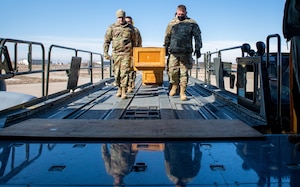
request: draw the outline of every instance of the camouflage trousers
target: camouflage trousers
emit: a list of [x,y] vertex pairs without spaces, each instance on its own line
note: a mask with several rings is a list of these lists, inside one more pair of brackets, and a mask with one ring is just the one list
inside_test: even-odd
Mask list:
[[170,56],[168,64],[168,70],[169,80],[170,84],[185,86],[187,86],[188,80],[188,70],[192,68],[193,63],[192,54],[190,53],[171,53]]
[[113,66],[115,81],[117,87],[122,87],[127,88],[128,86],[129,76],[131,64],[131,56],[129,55],[114,55],[113,58],[114,61]]
[[131,85],[131,83],[134,83],[136,78],[136,70],[135,72],[133,65],[133,61],[131,64],[129,76],[129,85]]

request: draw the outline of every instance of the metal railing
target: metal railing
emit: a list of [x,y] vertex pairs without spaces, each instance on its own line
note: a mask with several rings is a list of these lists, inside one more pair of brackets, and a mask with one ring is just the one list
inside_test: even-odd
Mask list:
[[[250,51],[250,45],[246,43],[245,43],[240,46],[238,46],[227,48],[221,49],[217,51],[213,52],[208,51],[210,52],[204,53],[202,54],[204,61],[203,60],[204,66],[204,84],[209,85],[211,84],[211,74],[213,70],[214,72],[214,68],[212,68],[212,64],[213,64],[212,60],[212,56],[213,54],[217,54],[218,55],[216,56],[221,58],[222,54],[222,52],[227,51],[238,49],[241,49],[241,57],[245,57],[245,53],[249,53]],[[198,79],[199,79],[200,76],[199,75],[201,67],[200,68],[199,64],[197,57],[195,61],[196,63],[195,78]],[[192,75],[192,74],[190,70],[190,75]]]
[[75,57],[78,57],[78,52],[87,53],[90,55],[90,60],[87,68],[81,67],[79,68],[88,70],[90,76],[90,80],[89,84],[92,84],[93,82],[93,69],[97,68],[95,67],[93,67],[93,55],[99,55],[101,60],[101,67],[98,68],[101,68],[101,79],[104,79],[104,67],[103,56],[102,54],[84,50],[72,48],[64,46],[55,45],[51,45],[49,48],[48,55],[48,62],[49,62],[47,67],[46,86],[46,96],[48,96],[49,89],[49,85],[50,73],[52,72],[65,71],[70,70],[66,68],[62,69],[56,69],[54,70],[50,69],[50,64],[51,60],[52,50],[54,48],[58,48],[71,51],[75,51],[74,52]]
[[[39,42],[29,41],[14,39],[0,38],[0,63],[2,63],[2,56],[3,52],[2,48],[8,44],[14,45],[12,50],[14,54],[13,60],[11,61],[13,70],[13,75],[11,76],[25,75],[37,73],[41,73],[41,84],[42,96],[48,96],[49,92],[50,73],[55,72],[64,71],[68,71],[68,68],[56,69],[51,69],[52,49],[54,48],[58,48],[71,51],[74,51],[74,56],[78,58],[78,53],[83,53],[89,55],[89,59],[87,67],[80,67],[80,69],[84,69],[88,71],[89,77],[89,83],[86,84],[91,84],[94,82],[93,77],[93,69],[97,68],[101,69],[101,73],[100,78],[104,80],[104,66],[103,55],[99,53],[94,52],[85,50],[72,48],[58,45],[50,45],[48,52],[48,59],[46,62],[45,53],[45,48],[43,44]],[[20,72],[18,70],[18,55],[19,51],[18,44],[28,44],[27,57],[28,65],[28,70]],[[33,49],[33,45],[41,46],[41,69],[35,70],[34,71],[32,67],[33,63],[32,57]],[[95,67],[93,65],[93,60],[95,55],[99,56],[100,60],[101,66]],[[0,73],[2,71],[0,68]]]
[[[13,63],[14,61],[13,69],[14,75],[21,75],[28,74],[41,73],[42,75],[42,80],[46,79],[45,78],[45,48],[43,44],[39,42],[29,41],[13,39],[1,39],[0,47],[5,46],[6,43],[13,43],[14,45],[14,58]],[[17,66],[18,52],[18,44],[28,44],[28,71],[24,72],[18,72]],[[42,68],[43,69],[39,70],[32,71],[32,45],[36,45],[41,47],[42,53]],[[46,82],[42,81],[42,96],[45,96],[45,83]],[[2,62],[2,48],[0,48],[0,62]]]

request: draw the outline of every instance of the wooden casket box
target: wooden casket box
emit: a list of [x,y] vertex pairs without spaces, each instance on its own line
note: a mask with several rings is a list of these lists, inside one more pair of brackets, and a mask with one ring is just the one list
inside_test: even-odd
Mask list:
[[134,69],[136,70],[143,71],[142,74],[142,83],[145,84],[155,84],[162,85],[163,81],[163,72],[165,68],[165,48],[155,47],[135,47],[133,50],[133,55]]

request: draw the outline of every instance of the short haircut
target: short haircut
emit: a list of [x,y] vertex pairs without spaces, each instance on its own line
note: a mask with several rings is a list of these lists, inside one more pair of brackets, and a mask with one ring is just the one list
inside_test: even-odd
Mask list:
[[133,17],[129,16],[124,17],[127,18],[131,20],[133,19],[131,18]]
[[182,5],[178,5],[177,9],[183,11],[187,12],[186,11],[186,6],[181,4]]

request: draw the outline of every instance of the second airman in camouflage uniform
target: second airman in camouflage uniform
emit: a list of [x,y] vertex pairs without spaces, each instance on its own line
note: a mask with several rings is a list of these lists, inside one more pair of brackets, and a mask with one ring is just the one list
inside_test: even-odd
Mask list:
[[192,40],[194,37],[195,43],[195,52],[196,58],[200,58],[201,54],[200,50],[202,47],[201,31],[197,23],[192,19],[187,17],[186,7],[184,5],[180,5],[177,7],[176,16],[168,25],[165,32],[164,46],[166,49],[166,54],[169,55],[168,71],[169,75],[169,82],[172,86],[169,95],[173,97],[176,93],[177,88],[180,84],[180,100],[187,100],[187,97],[185,93],[188,81],[188,69],[191,69],[193,65],[192,53],[193,51]]
[[131,171],[131,169],[135,162],[136,156],[138,152],[133,150],[132,148],[132,144],[128,143],[112,143],[109,148],[107,144],[102,144],[101,149],[102,155],[107,173],[114,177],[114,185],[117,186],[124,186],[123,181],[124,177],[128,175]]
[[122,99],[126,99],[127,97],[126,93],[128,85],[129,76],[132,59],[133,52],[133,48],[136,44],[136,39],[135,32],[133,26],[125,21],[125,12],[121,9],[116,12],[117,22],[109,26],[107,30],[105,35],[103,48],[104,50],[104,57],[108,60],[111,58],[108,54],[110,44],[112,41],[112,57],[114,62],[113,66],[116,86],[118,86],[118,90],[116,96],[118,97],[122,96]]
[[[142,38],[140,32],[138,28],[134,26],[133,25],[134,24],[131,16],[126,16],[126,18],[125,19],[128,24],[130,24],[134,27],[136,38],[136,47],[142,47]],[[132,89],[136,88],[135,87],[136,71],[134,68],[133,62],[132,61],[131,72],[129,74],[129,81],[128,88],[128,92],[132,92]]]
[[201,166],[202,153],[200,150],[200,146],[199,144],[189,143],[172,143],[168,142],[170,143],[165,143],[164,155],[165,161],[165,165],[166,173],[169,179],[177,186],[187,186],[187,183],[191,182],[198,174],[200,170]]

